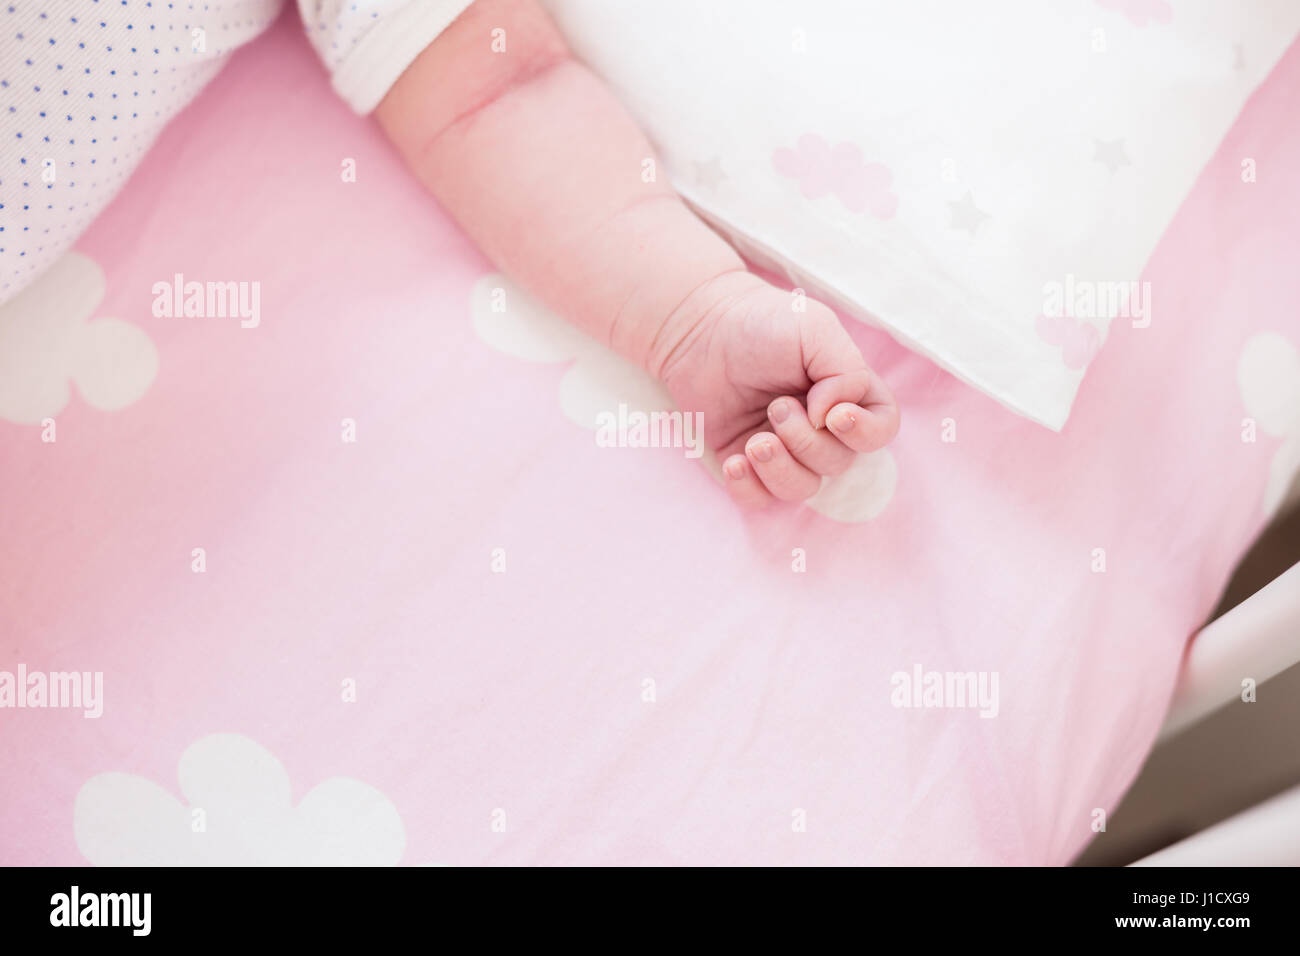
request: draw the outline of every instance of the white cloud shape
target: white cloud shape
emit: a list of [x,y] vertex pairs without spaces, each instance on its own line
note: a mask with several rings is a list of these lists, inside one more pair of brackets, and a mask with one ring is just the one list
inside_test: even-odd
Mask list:
[[104,411],[118,410],[138,400],[152,384],[158,369],[158,355],[152,340],[138,327],[115,318],[89,319],[102,300],[105,289],[104,273],[92,259],[72,251],[61,258],[36,280],[0,308],[0,417],[18,424],[37,424],[58,414],[69,403],[71,381],[88,404]]
[[[253,740],[239,734],[215,734],[198,739],[182,754],[177,772],[184,802],[150,779],[122,772],[103,773],[90,779],[79,789],[74,806],[74,831],[79,850],[95,866],[211,866],[258,865],[291,866],[396,865],[405,850],[405,830],[395,806],[372,786],[347,778],[331,778],[315,786],[293,807],[289,777],[280,761]],[[195,832],[196,810],[201,810],[205,829]]]
[[[631,411],[666,411],[676,408],[667,390],[640,367],[630,363],[553,313],[506,277],[495,273],[480,277],[472,292],[472,322],[477,335],[487,344],[501,352],[528,361],[548,363],[572,362],[560,383],[559,404],[564,414],[578,425],[595,431],[599,414],[616,410],[623,403]],[[868,521],[882,513],[894,494],[898,471],[892,452],[884,449],[860,457],[846,473],[824,481],[821,490],[806,504],[830,519],[851,523]],[[722,474],[714,455],[708,451],[701,460],[719,482]]]
[[1291,341],[1277,332],[1253,334],[1246,342],[1238,361],[1237,378],[1244,405],[1260,430],[1283,440],[1273,456],[1263,504],[1266,514],[1272,514],[1281,504],[1293,477],[1300,468],[1300,353]]
[[559,317],[499,273],[480,277],[473,290],[473,327],[483,342],[499,351],[524,360],[545,363],[573,362],[560,383],[559,402],[566,417],[584,428],[595,430],[599,413],[616,410],[622,402],[632,411],[658,411],[674,409],[674,402],[666,390],[648,374]]

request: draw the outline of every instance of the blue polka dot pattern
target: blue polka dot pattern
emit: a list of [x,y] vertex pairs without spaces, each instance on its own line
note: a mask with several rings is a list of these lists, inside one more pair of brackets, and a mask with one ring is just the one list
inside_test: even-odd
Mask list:
[[[213,78],[234,50],[258,36],[281,13],[281,0],[0,0],[0,304],[58,259],[112,199],[165,126]],[[419,50],[407,49],[416,38],[427,44],[470,0],[297,0],[306,34],[334,77],[334,85],[355,108],[368,112]],[[358,97],[340,80],[344,73],[366,87]]]

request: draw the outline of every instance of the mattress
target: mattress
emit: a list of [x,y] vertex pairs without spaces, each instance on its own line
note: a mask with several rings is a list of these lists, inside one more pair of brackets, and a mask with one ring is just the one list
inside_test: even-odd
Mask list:
[[[731,506],[707,467],[672,448],[609,447],[596,442],[593,412],[658,407],[664,395],[625,363],[565,328],[501,278],[406,173],[378,130],[336,101],[291,17],[244,51],[175,123],[74,253],[0,315],[0,541],[0,862],[12,864],[296,863],[439,864],[1065,864],[1096,834],[1134,776],[1163,720],[1185,642],[1210,610],[1235,561],[1267,518],[1274,473],[1287,470],[1300,428],[1288,404],[1300,331],[1300,181],[1284,171],[1300,166],[1300,51],[1293,47],[1254,97],[1183,205],[1142,276],[1160,293],[1164,317],[1142,329],[1116,324],[1059,434],[1017,416],[877,330],[854,324],[851,332],[904,409],[898,440],[825,488],[811,504],[745,515]],[[1257,160],[1258,182],[1241,182],[1243,156]],[[496,289],[514,306],[494,314]]]

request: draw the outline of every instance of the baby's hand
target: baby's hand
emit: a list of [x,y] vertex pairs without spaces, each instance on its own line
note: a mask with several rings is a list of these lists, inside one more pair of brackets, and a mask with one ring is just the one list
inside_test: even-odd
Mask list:
[[[624,109],[593,73],[572,59],[561,35],[536,1],[477,0],[409,65],[376,110],[381,124],[428,188],[498,266],[579,328],[663,380],[683,411],[702,412],[706,440],[719,455],[730,494],[744,505],[803,499],[817,492],[823,476],[844,471],[857,453],[879,449],[898,431],[898,412],[891,393],[871,371],[833,313],[823,305],[779,291],[745,270],[738,254],[686,207],[665,179],[639,175],[654,149]],[[512,36],[509,56],[484,56],[483,37],[499,32]]]
[[857,454],[878,449],[894,438],[899,426],[899,411],[890,390],[867,366],[859,350],[834,313],[823,304],[777,289],[745,271],[720,276],[691,296],[665,328],[674,341],[656,370],[683,411],[702,412],[706,440],[719,456],[729,494],[742,505],[761,506],[776,500],[801,501],[817,492],[824,477],[844,472]]

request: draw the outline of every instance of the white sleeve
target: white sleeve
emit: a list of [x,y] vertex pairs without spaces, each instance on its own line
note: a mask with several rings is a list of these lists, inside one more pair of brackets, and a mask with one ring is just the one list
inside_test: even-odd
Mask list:
[[427,46],[469,6],[472,0],[297,0],[304,26],[310,41],[330,72],[334,89],[358,113],[367,114],[376,107],[390,88],[421,51]]

